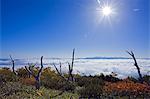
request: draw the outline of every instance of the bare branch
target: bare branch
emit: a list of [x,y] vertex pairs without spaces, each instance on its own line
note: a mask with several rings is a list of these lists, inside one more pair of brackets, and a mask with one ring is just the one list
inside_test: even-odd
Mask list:
[[130,57],[132,57],[134,61],[134,65],[137,69],[139,76],[140,79],[143,84],[143,80],[142,75],[140,71],[140,69],[137,63],[134,53],[132,51],[130,52],[127,51],[128,54],[132,56]]
[[132,54],[128,51],[126,51],[128,54],[132,56]]
[[10,54],[10,58],[12,63],[12,69],[14,74],[17,75],[15,71],[15,62]]
[[14,61],[11,55],[10,54],[10,58],[13,63]]
[[58,69],[54,63],[53,64],[53,65],[55,68],[58,74],[61,75]]
[[73,82],[73,76],[72,72],[73,72],[74,61],[75,57],[74,59],[75,53],[75,49],[73,49],[72,57],[72,61],[71,64],[68,62],[67,61],[69,70],[68,75],[69,75],[68,80],[62,75],[61,70],[61,62],[60,65],[60,72],[54,63],[53,64],[59,76],[60,76],[67,81],[72,82]]
[[71,69],[73,69],[74,62],[75,50],[76,49],[73,49],[72,60],[72,64],[70,65],[72,65]]
[[61,74],[63,73],[60,73],[58,69],[54,63],[53,64],[53,65],[55,68],[59,76],[63,78],[64,80],[69,81]]
[[[29,65],[29,68],[27,68],[27,66],[25,66],[25,68],[29,72],[29,74],[31,74],[35,79],[37,81],[35,82],[35,87],[36,87],[36,89],[39,89],[40,88],[40,76],[41,76],[41,73],[43,68],[43,56],[41,57],[41,67],[40,70],[38,71],[38,74],[36,75],[33,73],[33,69],[30,68],[33,67],[32,65],[28,64]],[[35,66],[35,65],[34,66]]]
[[131,51],[132,56],[134,56],[134,53]]
[[28,62],[28,67],[29,65],[28,70],[29,68],[30,72],[32,72],[32,74],[34,74],[33,71],[33,66],[34,68],[36,64],[29,64]]
[[43,68],[43,55],[41,58],[41,67],[37,75],[38,77],[41,73]]
[[30,70],[29,67],[25,66],[26,71],[31,75],[34,77],[36,77],[33,72],[33,71]]
[[27,66],[25,66],[26,71],[30,73],[32,76],[33,73],[29,70]]
[[59,71],[62,76],[62,72],[61,69],[62,65],[60,61],[60,71]]
[[66,63],[68,63],[69,73],[71,70],[71,66],[69,62]]
[[73,81],[73,76],[72,72],[73,72],[74,61],[75,57],[74,59],[75,53],[75,49],[73,49],[72,58],[72,62],[71,67],[69,64],[69,80],[71,76],[71,81]]

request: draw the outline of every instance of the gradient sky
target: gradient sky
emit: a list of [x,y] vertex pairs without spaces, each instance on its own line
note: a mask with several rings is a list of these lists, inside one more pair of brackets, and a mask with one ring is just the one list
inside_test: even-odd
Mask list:
[[[72,49],[76,48],[76,57],[97,56],[129,56],[124,50],[133,50],[136,54],[137,57],[150,57],[149,30],[149,0],[108,0],[109,3],[115,4],[114,8],[116,9],[116,15],[112,16],[110,22],[106,19],[99,21],[101,17],[101,13],[97,10],[100,6],[96,0],[1,0],[1,33],[0,37],[1,45],[0,43],[1,51],[1,57],[8,57],[9,54],[11,54],[15,57],[38,57],[42,55],[46,57],[67,57],[71,56]],[[107,0],[100,0],[105,1]]]

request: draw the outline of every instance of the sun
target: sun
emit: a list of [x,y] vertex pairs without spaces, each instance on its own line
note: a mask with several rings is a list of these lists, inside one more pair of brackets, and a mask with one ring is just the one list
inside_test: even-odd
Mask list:
[[102,7],[102,14],[105,16],[110,16],[112,13],[113,12],[110,6],[106,6]]
[[95,22],[101,23],[102,22],[106,22],[110,24],[111,26],[113,21],[114,22],[115,21],[114,18],[115,20],[118,16],[118,10],[119,12],[118,7],[121,6],[117,4],[120,4],[118,2],[114,0],[115,1],[105,0],[101,0],[101,3],[100,1],[99,3],[100,0],[98,0],[98,3],[99,5],[96,9],[97,17],[97,21]]

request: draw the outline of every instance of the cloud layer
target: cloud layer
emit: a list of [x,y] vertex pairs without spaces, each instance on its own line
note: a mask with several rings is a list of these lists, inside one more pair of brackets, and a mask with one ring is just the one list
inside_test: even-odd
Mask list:
[[[118,77],[123,78],[127,77],[128,76],[132,76],[136,77],[138,76],[137,72],[136,67],[135,67],[132,59],[77,59],[75,60],[74,69],[74,73],[78,73],[88,75],[94,75],[102,73],[107,74],[111,74],[111,72],[114,72],[118,74]],[[54,68],[52,64],[55,63],[59,68],[59,62],[62,62],[62,68],[63,72],[67,72],[68,69],[67,62],[71,61],[71,59],[62,59],[56,58],[50,59],[46,58],[48,59],[44,59],[44,63],[45,67],[52,67],[53,70]],[[148,59],[137,59],[138,63],[141,68],[141,72],[142,74],[146,74],[150,75],[150,60]],[[41,59],[17,59],[16,62],[16,68],[24,66],[28,64],[29,63],[36,63],[38,66],[40,62],[39,60]],[[8,67],[12,67],[11,66],[10,60],[6,59],[0,59],[0,67],[4,67],[4,66]]]

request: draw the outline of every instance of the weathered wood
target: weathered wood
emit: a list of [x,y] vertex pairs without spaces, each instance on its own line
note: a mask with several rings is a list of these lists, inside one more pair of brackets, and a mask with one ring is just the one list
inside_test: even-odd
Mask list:
[[[29,64],[28,62],[28,64],[29,68],[28,66],[29,70],[33,73],[32,74],[35,74],[33,72],[33,68],[37,65],[35,64]],[[31,77],[31,73],[27,74],[29,75],[29,79]]]
[[74,59],[75,55],[75,49],[73,49],[72,58],[71,66],[68,62],[69,70],[69,78],[67,78],[71,81],[74,81],[74,78],[72,73],[73,71],[74,61],[75,57]]
[[[55,66],[56,71],[60,77],[61,77],[66,81],[68,80],[63,76],[61,70],[60,72],[54,63],[53,64],[54,68]],[[61,65],[61,63],[59,64]],[[60,66],[60,67],[61,67],[62,66]]]
[[11,55],[10,54],[10,58],[12,63],[12,69],[14,74],[17,75],[17,73],[15,71],[15,61],[13,59]]
[[55,68],[59,76],[60,76],[67,81],[72,82],[74,81],[74,78],[72,73],[73,71],[74,61],[75,57],[74,59],[75,53],[75,49],[73,49],[72,58],[71,66],[69,62],[68,63],[68,67],[69,69],[68,74],[69,76],[67,80],[62,74],[61,69],[61,61],[60,64],[60,72],[54,63],[53,64],[53,65]]
[[131,52],[127,51],[128,54],[132,57],[134,61],[134,65],[137,69],[139,77],[141,83],[143,83],[143,79],[142,75],[140,71],[140,67],[139,67],[134,54],[131,50]]
[[40,78],[43,67],[43,55],[41,58],[41,67],[38,72],[37,75],[34,74],[32,69],[31,69],[29,65],[29,67],[25,66],[25,68],[28,72],[28,73],[34,77],[35,79],[35,85],[36,89],[40,89],[41,84],[40,83]]

